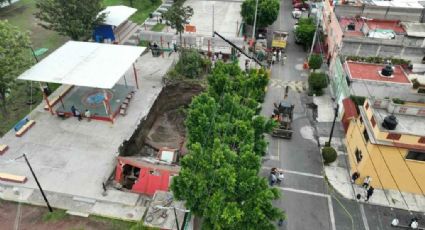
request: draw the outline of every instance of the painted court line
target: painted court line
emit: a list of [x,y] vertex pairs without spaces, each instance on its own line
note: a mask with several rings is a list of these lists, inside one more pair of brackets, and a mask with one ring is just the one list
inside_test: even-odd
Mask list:
[[329,209],[330,219],[332,226],[332,230],[336,230],[336,225],[334,213],[332,201],[332,199],[329,195],[328,200],[328,205]]
[[[286,173],[299,175],[311,177],[322,179],[325,178],[321,175],[308,173],[296,171],[288,170],[283,169],[283,172]],[[264,166],[261,168],[271,170],[271,167]]]

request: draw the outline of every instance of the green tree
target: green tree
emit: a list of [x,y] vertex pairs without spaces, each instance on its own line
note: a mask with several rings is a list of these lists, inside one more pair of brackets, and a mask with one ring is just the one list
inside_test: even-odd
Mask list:
[[0,20],[0,66],[0,100],[3,113],[7,114],[7,96],[10,92],[16,85],[16,77],[32,63],[32,57],[28,54],[30,54],[30,40],[28,34],[21,31],[17,28],[11,25],[6,21]]
[[323,59],[321,55],[317,54],[312,54],[309,59],[309,68],[314,70],[319,69],[320,69],[321,66],[323,62]]
[[[280,8],[279,0],[258,0],[257,17],[256,24],[257,28],[262,28],[272,24],[276,21],[279,13],[279,6]],[[254,24],[256,1],[257,0],[247,0],[242,3],[241,8],[241,15],[245,22],[250,25]]]
[[178,2],[174,3],[170,9],[169,7],[169,10],[163,14],[164,19],[166,19],[172,27],[176,29],[176,34],[180,34],[180,46],[182,43],[182,32],[184,31],[184,27],[192,16],[193,16],[193,8],[189,6],[183,6],[183,2]]
[[310,93],[315,94],[319,96],[323,94],[323,93],[322,89],[327,87],[327,78],[326,74],[322,73],[311,73],[308,79],[309,86],[310,90]]
[[295,31],[295,35],[297,39],[298,40],[306,47],[310,47],[312,44],[314,36],[315,30],[316,32],[316,27],[312,18],[300,18],[299,20],[299,24]]
[[0,5],[5,4],[6,3],[11,4],[11,0],[0,0]]
[[181,53],[180,58],[175,68],[178,73],[188,78],[194,79],[195,78],[201,77],[204,72],[206,67],[205,64],[204,58],[200,55],[198,51],[194,49],[183,49]]
[[95,26],[100,24],[105,21],[106,14],[102,14],[98,16],[99,12],[103,10],[102,0],[92,0],[88,1],[74,0],[37,0],[36,3],[38,10],[35,14],[36,18],[41,19],[40,25],[47,29],[57,31],[59,34],[67,36],[74,40],[87,40],[91,35]]
[[188,115],[185,123],[188,131],[188,148],[189,152],[181,161],[182,168],[178,176],[174,177],[171,188],[177,199],[186,201],[186,205],[194,214],[203,218],[203,229],[274,229],[273,221],[283,216],[283,212],[273,206],[271,201],[278,198],[280,194],[277,189],[269,187],[265,179],[258,176],[261,165],[260,158],[264,153],[266,146],[263,133],[272,130],[273,122],[266,118],[258,115],[258,106],[263,97],[268,78],[267,74],[263,71],[253,71],[246,76],[237,64],[225,64],[219,61],[208,79],[208,91],[194,98],[188,110]]

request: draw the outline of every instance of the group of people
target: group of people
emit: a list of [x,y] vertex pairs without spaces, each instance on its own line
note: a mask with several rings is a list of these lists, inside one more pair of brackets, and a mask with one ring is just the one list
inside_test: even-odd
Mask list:
[[284,54],[283,53],[280,49],[273,51],[272,59],[272,63],[270,64],[276,64],[274,63],[279,62],[281,61],[283,65],[284,64],[285,64],[287,56]]
[[270,186],[274,186],[275,184],[279,184],[283,181],[284,177],[283,170],[275,168],[272,168],[270,174],[269,178],[269,182]]
[[[74,117],[77,117],[80,122],[83,118],[83,114],[81,114],[81,113],[73,104],[71,107],[71,111]],[[84,117],[89,121],[91,120],[91,113],[87,108],[84,113]]]
[[[373,195],[374,191],[374,187],[370,185],[372,180],[373,179],[369,176],[366,176],[363,181],[362,187],[365,189],[365,201],[369,201],[369,198]],[[355,171],[352,175],[351,182],[354,183],[360,177],[360,173],[356,172]],[[357,194],[357,199],[361,199],[361,194]]]

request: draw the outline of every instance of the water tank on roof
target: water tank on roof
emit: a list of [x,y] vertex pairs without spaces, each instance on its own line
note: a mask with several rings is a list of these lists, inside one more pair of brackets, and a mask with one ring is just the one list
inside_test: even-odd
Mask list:
[[396,127],[398,123],[397,119],[394,115],[390,115],[386,117],[385,117],[383,122],[382,125],[385,129],[390,130],[394,130]]
[[386,65],[381,71],[381,74],[384,76],[388,77],[392,76],[392,75],[394,71],[391,64]]

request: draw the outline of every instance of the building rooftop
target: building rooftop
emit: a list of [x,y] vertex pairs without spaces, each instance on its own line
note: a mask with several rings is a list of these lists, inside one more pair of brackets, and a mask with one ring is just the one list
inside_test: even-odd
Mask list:
[[[397,125],[395,130],[392,130],[392,132],[401,133],[419,136],[425,136],[425,117],[421,116],[409,115],[398,114],[394,114],[396,117],[398,121],[398,125]],[[382,123],[385,117],[386,117],[393,114],[386,109],[376,108],[374,108],[374,113],[377,125],[379,125],[380,130],[386,130],[386,129],[382,127]],[[425,104],[422,104],[422,107],[425,108]]]
[[384,64],[376,64],[364,63],[358,62],[346,61],[345,66],[348,71],[350,79],[373,81],[388,82],[393,83],[410,84],[410,80],[409,80],[407,75],[399,65],[394,66],[394,72],[392,77],[383,77],[379,72],[384,68]]
[[344,4],[354,5],[358,6],[367,5],[372,5],[388,7],[392,7],[411,8],[420,8],[418,9],[424,8],[420,1],[416,0],[394,0],[390,1],[382,0],[343,0],[339,1],[335,1],[334,3],[335,5]]
[[[339,19],[339,23],[343,31],[345,36],[362,36],[378,38],[387,39],[391,39],[395,37],[395,35],[402,35],[406,34],[406,33],[399,20],[387,20],[375,19],[346,17],[342,17]],[[348,26],[351,24],[354,25],[354,28]]]

